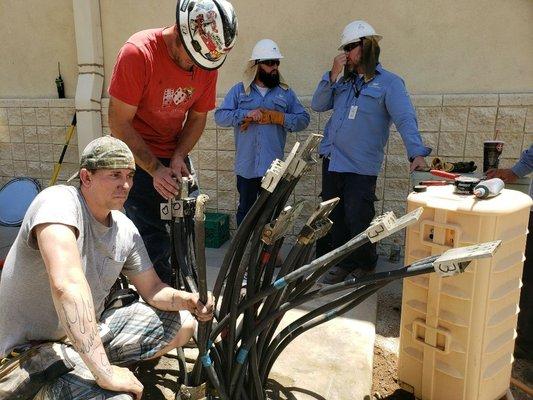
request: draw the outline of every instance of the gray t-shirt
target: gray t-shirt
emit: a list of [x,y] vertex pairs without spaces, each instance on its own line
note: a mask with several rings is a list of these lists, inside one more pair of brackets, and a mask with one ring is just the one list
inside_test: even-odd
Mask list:
[[86,203],[78,188],[60,185],[45,189],[36,197],[28,209],[17,237],[6,258],[0,282],[0,357],[6,356],[15,346],[34,340],[56,340],[65,336],[65,331],[61,328],[53,302],[48,276],[33,230],[37,225],[45,223],[59,223],[76,228],[78,250],[81,256],[82,267],[91,290],[97,317],[103,312],[105,299],[121,271],[128,277],[153,268],[140,234],[132,222],[120,211],[111,211],[111,225],[107,227],[98,222],[90,213]]

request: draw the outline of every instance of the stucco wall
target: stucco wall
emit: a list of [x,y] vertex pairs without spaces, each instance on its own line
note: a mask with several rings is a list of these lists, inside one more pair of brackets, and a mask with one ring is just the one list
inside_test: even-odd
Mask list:
[[74,97],[77,79],[76,75],[78,70],[77,65],[75,35],[73,21],[72,0],[51,0],[47,1],[29,0],[1,0],[0,5],[0,39],[1,43],[0,68],[0,98],[44,98],[57,97],[55,82],[58,72],[56,63],[61,62],[61,72],[65,83],[66,97]]
[[[395,1],[373,0],[339,0],[332,2],[313,0],[271,0],[267,2],[244,0],[232,0],[239,17],[240,31],[238,43],[221,72],[218,93],[223,95],[240,77],[243,65],[253,45],[259,38],[270,37],[277,41],[286,58],[282,64],[283,71],[300,96],[311,95],[322,72],[329,68],[344,25],[355,18],[367,19],[384,37],[382,44],[382,61],[385,66],[403,76],[411,93],[492,93],[533,91],[533,2],[529,0],[451,0],[445,1],[429,0]],[[2,0],[0,4],[0,34],[3,54],[0,58],[0,98],[46,98],[54,96],[57,61],[61,62],[68,97],[72,97],[75,91],[77,67],[72,6],[72,0]],[[140,29],[173,24],[175,0],[148,1],[132,0],[100,0],[104,48],[106,88],[118,49],[131,34]]]

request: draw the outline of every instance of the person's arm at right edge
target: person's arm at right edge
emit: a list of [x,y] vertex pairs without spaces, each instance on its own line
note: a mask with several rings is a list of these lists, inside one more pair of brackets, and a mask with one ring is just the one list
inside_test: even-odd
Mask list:
[[529,149],[526,149],[522,154],[520,159],[514,166],[509,169],[492,169],[488,170],[486,174],[489,179],[496,177],[502,179],[506,183],[512,183],[520,177],[524,177],[533,171],[533,145],[530,145]]
[[51,223],[37,225],[34,229],[35,236],[48,273],[53,301],[61,324],[73,346],[93,375],[97,384],[101,387],[108,390],[125,393],[132,393],[137,400],[141,399],[143,387],[129,369],[111,365],[103,347],[99,334],[93,301],[89,286],[82,269],[80,255],[78,250],[74,228],[63,224]]

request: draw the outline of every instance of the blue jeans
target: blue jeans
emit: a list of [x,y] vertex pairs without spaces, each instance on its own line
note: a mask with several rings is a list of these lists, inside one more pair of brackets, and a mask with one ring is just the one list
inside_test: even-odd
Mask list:
[[[334,222],[329,234],[317,242],[317,256],[322,255],[342,245],[363,231],[369,226],[375,215],[374,203],[377,199],[375,193],[377,177],[352,173],[329,172],[329,159],[323,157],[322,164],[322,200],[325,201],[337,197],[341,198],[329,217]],[[337,265],[351,272],[357,269],[370,270],[375,267],[378,259],[375,244],[367,243],[356,250]]]
[[237,225],[241,225],[240,224],[256,200],[259,194],[261,186],[261,182],[262,178],[250,178],[250,179],[237,175],[237,189],[239,193],[239,200],[238,209],[236,215],[236,219]]
[[[160,204],[168,202],[154,189],[152,176],[147,172],[138,166],[133,181],[133,186],[124,207],[127,215],[133,222],[139,231],[155,269],[161,280],[171,286],[176,285],[172,278],[172,269],[170,259],[170,226],[169,221],[161,220],[160,213]],[[170,161],[169,159],[160,159],[164,166],[168,166]],[[192,171],[188,157],[186,163],[190,171]]]

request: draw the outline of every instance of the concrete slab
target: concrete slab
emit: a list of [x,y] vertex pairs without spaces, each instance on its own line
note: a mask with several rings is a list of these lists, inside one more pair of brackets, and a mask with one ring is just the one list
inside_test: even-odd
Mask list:
[[[373,349],[375,337],[376,296],[373,296],[342,317],[338,317],[306,332],[292,342],[284,351],[276,363],[270,376],[286,388],[297,399],[319,399],[336,400],[363,399],[371,394]],[[282,326],[292,322],[306,313],[306,308],[311,309],[326,303],[328,299],[318,302],[312,302],[309,307],[295,309],[287,313],[283,321]]]

